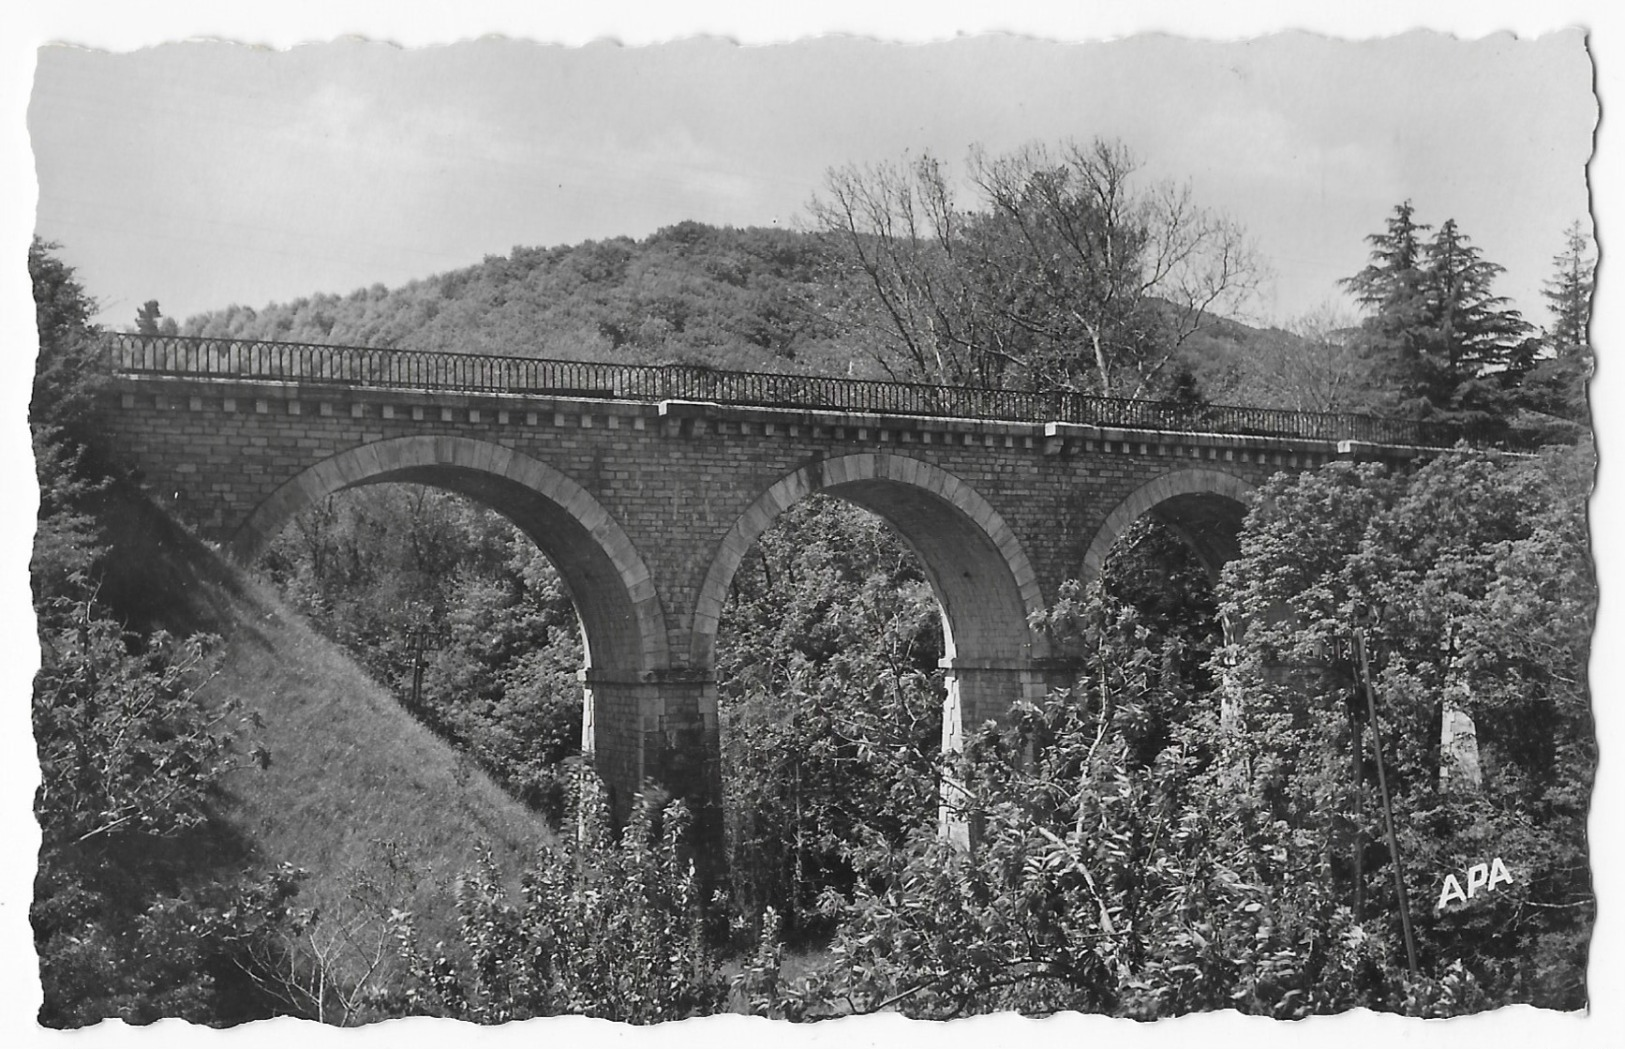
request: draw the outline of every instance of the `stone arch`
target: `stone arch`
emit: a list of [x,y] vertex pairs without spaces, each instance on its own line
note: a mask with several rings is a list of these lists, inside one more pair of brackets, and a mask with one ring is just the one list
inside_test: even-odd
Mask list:
[[1150,512],[1183,539],[1196,554],[1210,577],[1216,581],[1224,564],[1236,556],[1239,530],[1255,488],[1234,474],[1212,469],[1191,468],[1171,471],[1140,487],[1113,509],[1097,531],[1083,558],[1082,575],[1085,580],[1097,578],[1114,543],[1135,521]]
[[980,660],[1007,665],[1032,659],[1037,639],[1027,625],[1028,617],[1045,606],[1035,572],[1016,534],[990,504],[967,483],[931,463],[890,453],[864,453],[811,462],[778,480],[738,518],[719,546],[698,594],[690,631],[690,666],[707,667],[713,664],[716,632],[731,580],[748,550],[784,509],[816,492],[837,496],[880,515],[897,531],[919,558],[944,613],[948,660]]
[[549,556],[561,575],[582,623],[588,666],[595,671],[637,675],[669,665],[664,618],[649,569],[625,532],[591,493],[557,469],[503,445],[462,437],[427,435],[380,440],[344,451],[313,465],[279,487],[250,513],[228,542],[233,556],[251,561],[292,517],[335,492],[368,484],[394,482],[427,484],[468,496],[508,518]]

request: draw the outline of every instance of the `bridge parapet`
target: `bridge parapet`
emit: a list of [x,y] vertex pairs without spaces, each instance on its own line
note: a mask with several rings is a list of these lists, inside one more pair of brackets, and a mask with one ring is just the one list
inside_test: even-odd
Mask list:
[[1459,432],[1420,421],[1361,414],[1289,411],[1284,409],[1101,397],[1059,390],[1039,391],[865,380],[827,376],[718,370],[694,365],[644,365],[266,341],[115,334],[108,335],[108,364],[114,375],[175,377],[199,380],[251,380],[368,388],[628,400],[645,402],[692,401],[742,406],[821,409],[875,414],[1076,424],[1138,431],[1195,432],[1423,446],[1451,445]]

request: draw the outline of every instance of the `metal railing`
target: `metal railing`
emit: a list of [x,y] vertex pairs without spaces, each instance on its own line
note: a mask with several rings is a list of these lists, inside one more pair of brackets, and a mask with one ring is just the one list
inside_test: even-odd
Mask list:
[[725,371],[690,365],[640,365],[300,343],[109,333],[108,363],[114,374],[315,383],[365,388],[437,390],[650,401],[691,400],[742,406],[821,409],[892,415],[1089,424],[1122,429],[1234,434],[1415,445],[1451,444],[1458,435],[1423,422],[1375,416],[1100,397],[1061,391],[1037,392],[866,380],[824,376]]

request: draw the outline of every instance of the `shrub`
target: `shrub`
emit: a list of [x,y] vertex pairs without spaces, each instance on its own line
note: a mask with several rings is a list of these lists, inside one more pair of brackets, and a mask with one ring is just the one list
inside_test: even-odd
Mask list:
[[512,900],[505,875],[485,852],[459,885],[460,932],[468,964],[454,963],[442,946],[426,953],[416,942],[408,919],[403,915],[399,933],[412,983],[401,1009],[490,1023],[561,1014],[579,1014],[643,1025],[716,1012],[723,1006],[726,988],[707,943],[700,891],[692,863],[684,856],[684,836],[691,820],[680,800],[658,809],[646,802],[637,806],[617,841],[611,832],[607,795],[594,774],[579,768],[574,787],[575,835],[543,849],[535,864],[520,875],[519,901]]

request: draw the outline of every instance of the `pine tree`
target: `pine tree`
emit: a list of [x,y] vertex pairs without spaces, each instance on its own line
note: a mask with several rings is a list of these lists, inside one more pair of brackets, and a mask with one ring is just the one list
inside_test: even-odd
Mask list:
[[1427,333],[1430,386],[1420,391],[1435,407],[1456,413],[1462,421],[1478,424],[1504,417],[1512,410],[1508,397],[1532,364],[1537,343],[1530,339],[1532,329],[1506,297],[1494,295],[1491,284],[1504,268],[1486,260],[1451,218],[1443,223],[1426,249],[1426,283],[1433,320],[1432,330]]
[[1479,433],[1504,425],[1513,408],[1511,396],[1532,364],[1538,343],[1530,337],[1532,330],[1506,298],[1493,294],[1493,281],[1504,269],[1486,259],[1451,219],[1424,241],[1422,234],[1434,227],[1415,222],[1413,205],[1408,201],[1396,207],[1385,231],[1365,238],[1372,247],[1370,262],[1360,273],[1341,282],[1370,313],[1362,325],[1362,343],[1376,382],[1393,406],[1409,414]]
[[1432,227],[1416,222],[1410,200],[1396,206],[1384,232],[1370,235],[1365,239],[1372,249],[1369,263],[1359,273],[1340,282],[1369,313],[1361,326],[1365,353],[1373,368],[1372,380],[1401,400],[1411,401],[1425,363],[1425,331],[1431,326],[1432,314],[1427,294],[1422,235]]
[[1566,250],[1553,258],[1553,274],[1542,289],[1554,319],[1539,341],[1541,359],[1534,364],[1520,391],[1520,400],[1533,411],[1567,421],[1568,426],[1558,425],[1552,437],[1572,441],[1584,430],[1576,430],[1573,423],[1584,427],[1589,421],[1588,389],[1592,355],[1588,332],[1596,262],[1590,251],[1590,240],[1577,220],[1565,232]]
[[1546,333],[1546,342],[1555,357],[1564,358],[1589,352],[1588,330],[1594,285],[1595,260],[1590,255],[1589,237],[1583,233],[1580,222],[1574,221],[1565,232],[1565,251],[1553,258],[1554,274],[1546,283],[1543,292],[1555,320]]
[[1502,370],[1515,363],[1522,343],[1531,330],[1518,311],[1509,307],[1509,299],[1492,293],[1491,284],[1505,268],[1486,260],[1465,234],[1460,232],[1453,218],[1443,223],[1427,249],[1427,280],[1438,325],[1434,337],[1435,350],[1451,378],[1459,382],[1467,377]]

